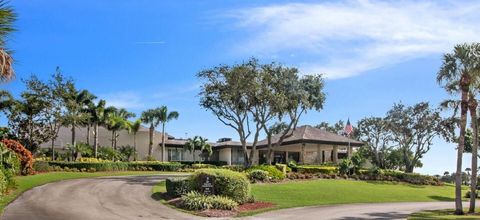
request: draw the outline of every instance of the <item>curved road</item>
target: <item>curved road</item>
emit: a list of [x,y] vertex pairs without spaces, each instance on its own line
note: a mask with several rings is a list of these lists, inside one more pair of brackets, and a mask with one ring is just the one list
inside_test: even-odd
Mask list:
[[[131,219],[200,219],[200,217],[194,216],[172,209],[161,204],[152,197],[152,186],[172,175],[159,175],[155,176],[141,176],[107,177],[87,179],[70,180],[52,183],[37,187],[24,193],[16,200],[6,207],[2,219],[13,220],[33,219],[40,220],[92,220],[100,219],[104,220]],[[453,202],[429,202],[427,203],[395,203],[339,205],[306,207],[278,210],[269,212],[246,218],[244,219],[300,219],[304,220],[313,219],[340,219],[344,220],[357,219],[405,219],[410,213],[422,210],[453,208]]]

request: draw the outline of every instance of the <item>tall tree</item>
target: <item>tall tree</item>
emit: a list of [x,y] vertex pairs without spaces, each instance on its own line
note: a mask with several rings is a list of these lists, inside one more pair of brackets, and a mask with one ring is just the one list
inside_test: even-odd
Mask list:
[[392,141],[396,143],[399,149],[402,153],[402,158],[405,168],[405,172],[412,173],[414,168],[419,164],[420,160],[430,149],[434,138],[440,135],[446,137],[453,131],[453,127],[449,121],[441,118],[440,113],[437,109],[431,109],[428,103],[424,102],[413,105],[415,106],[406,106],[402,104],[395,104],[391,110],[387,114],[388,128],[392,135]]
[[260,130],[259,121],[255,122],[255,127],[249,126],[252,119],[250,112],[252,109],[251,88],[256,87],[255,83],[257,72],[256,74],[257,65],[256,60],[252,59],[250,61],[230,66],[226,65],[222,65],[212,68],[200,71],[197,76],[203,83],[199,94],[200,98],[200,105],[204,108],[210,111],[225,125],[232,128],[238,133],[240,142],[241,142],[244,156],[244,164],[250,167],[251,161],[247,146],[247,140],[253,132],[256,137]]
[[56,73],[52,75],[52,79],[48,83],[49,90],[48,95],[49,102],[51,103],[50,108],[46,109],[47,116],[49,119],[49,126],[53,133],[51,140],[52,161],[55,159],[55,142],[58,136],[59,131],[61,127],[64,122],[64,112],[65,100],[62,98],[65,94],[67,90],[67,85],[73,83],[72,80],[63,76],[59,67],[56,68]]
[[99,126],[106,126],[106,122],[108,114],[111,112],[108,112],[114,109],[110,108],[106,108],[106,101],[104,100],[99,100],[97,104],[92,103],[91,101],[88,105],[88,112],[90,116],[90,119],[93,125],[93,145],[94,155],[96,159],[98,156],[98,141],[99,129],[98,131]]
[[51,119],[50,110],[52,107],[52,102],[49,88],[47,84],[39,80],[36,76],[32,75],[30,79],[22,81],[25,83],[27,90],[21,93],[21,99],[12,101],[7,114],[9,121],[9,126],[14,134],[24,146],[32,152],[36,151],[40,144],[49,141],[54,136],[54,132],[49,125]]
[[174,119],[178,119],[179,115],[179,113],[175,111],[169,112],[168,113],[168,108],[165,106],[161,106],[159,110],[159,120],[162,125],[162,161],[166,161],[165,142],[165,127],[168,122]]
[[[462,215],[463,213],[461,185],[462,181],[462,166],[463,154],[465,143],[466,126],[467,122],[467,113],[469,106],[470,91],[478,85],[476,74],[477,76],[480,65],[479,59],[480,55],[479,53],[480,43],[473,43],[471,44],[464,44],[456,45],[453,52],[444,54],[442,65],[437,75],[437,80],[450,95],[460,95],[460,111],[459,130],[457,154],[457,161],[455,181],[456,188],[455,189],[455,214]],[[474,210],[475,199],[470,200],[470,210]],[[472,159],[473,163],[476,159]],[[473,192],[477,190],[474,188]]]
[[[272,120],[260,120],[255,117],[255,119],[261,122],[264,130],[267,135],[267,141],[268,149],[267,162],[272,164],[274,148],[278,148],[283,142],[287,138],[292,135],[301,116],[311,109],[318,111],[322,109],[325,98],[323,91],[324,83],[321,75],[314,76],[310,75],[299,77],[298,69],[287,67],[273,63],[264,65],[262,75],[267,75],[271,80],[267,81],[267,84],[261,85],[263,87],[271,87],[271,94],[264,102],[268,105],[267,112],[273,115]],[[278,134],[278,138],[273,144],[271,140],[274,133]]]
[[370,117],[362,119],[358,123],[358,132],[361,140],[365,143],[364,147],[367,149],[367,153],[371,160],[374,165],[382,169],[391,169],[388,157],[393,147],[390,143],[392,140],[392,136],[389,131],[388,122],[384,119],[380,117]]
[[81,125],[85,123],[90,117],[90,115],[84,111],[88,104],[92,102],[96,97],[87,90],[82,90],[80,91],[76,89],[74,84],[70,82],[67,85],[67,89],[63,97],[65,104],[66,112],[64,117],[64,121],[65,125],[71,126],[71,133],[72,135],[71,144],[74,148],[76,144],[76,128]]
[[153,153],[153,144],[155,128],[156,127],[160,124],[159,112],[159,108],[155,108],[157,109],[150,109],[143,112],[142,113],[141,117],[141,121],[146,124],[149,124],[149,145],[148,156],[151,157]]
[[[141,119],[138,119],[131,123],[130,124],[130,128],[129,130],[132,134],[133,132],[133,148],[134,152],[137,152],[136,143],[136,136],[141,127],[141,123],[142,123]],[[136,160],[136,156],[135,155],[134,160]]]
[[11,55],[12,52],[6,48],[7,39],[11,32],[15,31],[13,24],[17,20],[17,15],[11,7],[7,5],[8,1],[4,0],[0,0],[0,82],[8,81],[14,77],[13,63],[13,59]]

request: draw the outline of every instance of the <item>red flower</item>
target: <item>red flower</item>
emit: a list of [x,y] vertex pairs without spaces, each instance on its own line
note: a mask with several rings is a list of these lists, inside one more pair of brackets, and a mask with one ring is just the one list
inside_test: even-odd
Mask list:
[[8,148],[13,151],[19,156],[21,162],[21,166],[22,172],[21,170],[22,175],[27,175],[34,174],[33,163],[33,158],[31,152],[24,147],[23,145],[16,141],[14,140],[4,139],[0,142],[2,143]]

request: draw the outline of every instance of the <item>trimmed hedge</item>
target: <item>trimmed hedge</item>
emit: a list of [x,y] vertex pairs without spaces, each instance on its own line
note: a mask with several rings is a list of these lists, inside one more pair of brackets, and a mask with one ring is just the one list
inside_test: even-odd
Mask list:
[[250,198],[251,189],[249,181],[246,176],[242,173],[224,169],[200,169],[195,172],[191,177],[192,182],[194,191],[201,191],[201,183],[200,179],[206,176],[211,177],[214,187],[214,194],[228,197],[240,204],[247,202]]
[[331,175],[329,174],[337,174],[338,172],[338,171],[337,167],[329,166],[296,166],[297,172],[304,174],[314,174],[318,173]]
[[275,166],[271,165],[259,165],[257,166],[253,166],[246,170],[247,173],[251,172],[253,170],[263,170],[268,172],[268,176],[273,180],[281,180],[285,179],[286,175]]
[[166,186],[167,194],[168,194],[173,197],[179,197],[186,194],[192,190],[192,184],[190,179],[186,178],[170,178],[166,179]]
[[179,163],[163,162],[150,161],[128,162],[67,162],[49,161],[48,164],[52,167],[59,167],[63,169],[67,168],[70,169],[85,170],[106,171],[115,171],[138,170],[166,171],[178,171],[185,166]]
[[[216,166],[222,166],[227,165],[229,164],[225,161],[203,161],[199,163],[202,164],[208,164]],[[193,164],[197,164],[200,162],[186,161],[171,161],[177,163],[182,163],[180,164],[186,165],[191,167]]]
[[4,195],[7,191],[8,187],[8,182],[7,178],[4,173],[2,169],[0,169],[0,195]]

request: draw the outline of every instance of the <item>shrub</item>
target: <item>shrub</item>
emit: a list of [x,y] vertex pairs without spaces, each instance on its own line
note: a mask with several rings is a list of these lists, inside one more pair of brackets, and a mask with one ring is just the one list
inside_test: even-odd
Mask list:
[[214,168],[218,168],[214,165],[210,164],[197,163],[193,163],[195,164],[191,164],[191,168],[196,169]]
[[263,170],[268,172],[268,176],[273,180],[282,180],[284,179],[286,175],[281,171],[276,168],[275,166],[271,165],[260,165],[258,166],[253,166],[248,169],[247,168],[247,173],[253,170]]
[[238,205],[238,203],[227,197],[223,196],[213,195],[214,196],[209,196],[193,191],[182,196],[182,207],[183,207],[189,210],[196,210],[215,209],[219,209],[230,210],[235,209]]
[[38,172],[48,172],[53,171],[53,167],[51,167],[47,161],[37,160],[36,159],[33,165],[34,170]]
[[222,169],[200,169],[195,172],[191,177],[192,182],[195,190],[200,191],[201,189],[201,179],[207,176],[211,177],[214,187],[214,194],[226,196],[230,198],[238,203],[242,204],[246,202],[250,196],[250,184],[247,178],[243,173],[235,172],[230,170]]
[[238,203],[227,197],[215,195],[210,197],[211,199],[211,207],[214,209],[231,210],[235,209],[238,205]]
[[33,158],[31,152],[24,147],[23,145],[18,142],[14,140],[7,139],[3,139],[1,142],[8,148],[16,153],[20,159],[21,165],[21,174],[24,175],[34,174],[33,163]]
[[340,174],[344,174],[349,175],[353,174],[355,169],[354,166],[353,162],[349,159],[345,159],[343,160],[342,160],[338,167]]
[[167,192],[170,196],[177,197],[181,196],[186,194],[192,190],[192,185],[189,179],[187,178],[170,178],[166,179],[166,188]]
[[318,173],[325,174],[329,175],[338,173],[338,171],[337,167],[329,166],[299,166],[298,165],[297,170],[299,173],[307,174],[306,173],[314,174]]
[[223,165],[225,166],[221,166],[221,168],[227,169],[238,172],[243,172],[245,170],[245,166],[241,165]]
[[259,181],[260,182],[264,182],[268,180],[269,179],[268,174],[269,174],[268,171],[260,170],[251,170],[248,172],[248,176],[251,181],[251,182],[255,182]]
[[7,178],[4,173],[2,168],[1,170],[0,168],[0,195],[4,195],[5,192],[7,192],[8,183]]
[[80,159],[76,161],[80,162],[112,162],[111,160],[101,159],[102,158],[86,157],[81,157],[83,158],[78,158]]
[[285,175],[287,174],[287,165],[283,164],[275,164],[275,167],[279,170]]

